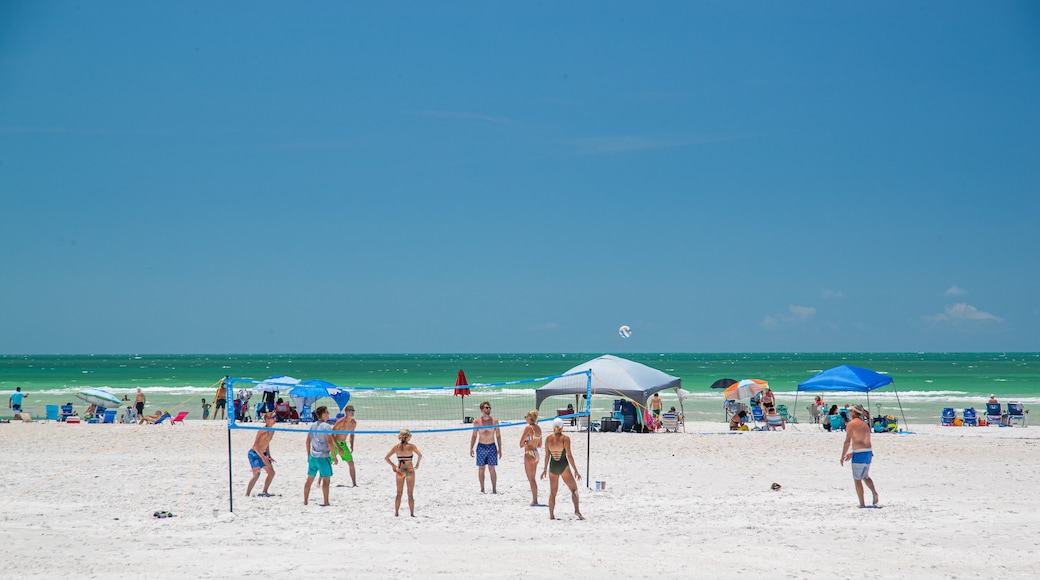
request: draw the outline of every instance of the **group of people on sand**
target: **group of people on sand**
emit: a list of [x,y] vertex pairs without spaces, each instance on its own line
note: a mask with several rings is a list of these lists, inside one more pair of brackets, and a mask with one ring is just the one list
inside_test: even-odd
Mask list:
[[[545,453],[541,479],[549,478],[550,490],[548,504],[550,519],[555,519],[555,502],[560,479],[570,490],[575,515],[581,520],[585,519],[580,512],[576,481],[582,478],[573,460],[570,438],[562,432],[563,420],[557,418],[553,424],[553,433],[543,439],[537,411],[530,411],[526,416],[527,423],[519,441],[532,494],[531,506],[543,506],[538,501],[538,484],[535,477],[541,452]],[[357,486],[352,454],[354,447],[354,432],[357,428],[354,406],[347,405],[345,415],[333,424],[329,424],[329,410],[324,405],[314,410],[316,421],[307,435],[308,469],[303,491],[304,505],[309,503],[312,486],[317,479],[322,495],[321,507],[330,505],[329,490],[333,467],[342,459],[348,464],[353,487]],[[471,438],[470,455],[475,458],[481,492],[485,492],[486,474],[490,476],[492,493],[497,493],[497,467],[503,448],[498,420],[491,416],[491,404],[486,401],[480,404],[481,416],[474,421],[474,430]],[[398,442],[386,454],[384,459],[394,473],[396,490],[393,514],[397,517],[406,491],[410,516],[415,517],[414,491],[417,473],[424,455],[412,441],[412,433],[405,428],[398,435]],[[253,474],[246,488],[247,497],[251,494],[263,471],[267,474],[260,497],[270,497],[270,486],[275,474],[269,446],[275,431],[260,430],[247,454]],[[263,416],[266,428],[274,427],[276,419],[274,413],[266,412]]]

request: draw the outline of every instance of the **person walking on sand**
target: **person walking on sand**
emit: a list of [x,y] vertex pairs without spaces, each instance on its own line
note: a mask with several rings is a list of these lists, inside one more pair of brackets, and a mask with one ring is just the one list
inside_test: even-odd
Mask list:
[[[407,482],[408,502],[411,517],[415,517],[414,508],[414,497],[415,475],[423,456],[417,447],[410,443],[411,435],[410,430],[402,429],[398,436],[400,443],[392,447],[384,459],[392,468],[396,475],[395,517],[398,517],[404,488]],[[389,458],[396,454],[397,465]]]
[[[263,490],[258,496],[263,497],[270,497],[269,487],[275,475],[273,464],[274,460],[270,455],[269,445],[275,431],[263,430],[257,433],[253,445],[247,454],[253,475],[247,486],[246,496],[250,496],[252,489],[259,478],[261,470],[267,471],[267,476],[264,483]],[[275,424],[275,418],[272,412],[264,415],[265,426],[271,429]]]
[[219,381],[214,402],[215,405],[213,417],[215,419],[226,419],[226,382],[229,376],[226,376]]
[[22,405],[24,394],[21,390],[21,387],[16,387],[16,389],[9,399],[9,407],[16,415],[22,411]]
[[[343,460],[347,463],[353,488],[357,486],[356,481],[354,461],[352,455],[354,444],[354,432],[357,427],[357,423],[354,418],[355,414],[355,408],[351,405],[346,405],[344,416],[337,420],[333,426],[335,432],[333,436],[336,442],[336,447],[333,451],[338,453]],[[340,431],[351,431],[351,433],[343,433]]]
[[[491,406],[489,402],[485,401],[480,404],[482,415],[473,422],[475,427],[471,439],[471,448],[470,453],[471,457],[476,457],[481,493],[485,493],[485,467],[489,467],[492,493],[497,493],[497,478],[496,467],[502,456],[502,444],[500,430],[497,426],[500,422],[491,416]],[[476,450],[473,449],[476,443]]]
[[870,417],[863,407],[857,404],[852,406],[849,412],[850,420],[846,427],[846,436],[843,446],[840,464],[851,459],[851,466],[860,508],[866,507],[864,497],[864,482],[873,494],[872,507],[878,507],[879,497],[873,482],[869,475],[869,470],[872,459],[870,428],[865,421]]
[[557,491],[561,475],[571,492],[575,513],[579,520],[585,519],[580,512],[576,481],[582,479],[574,462],[570,438],[562,433],[563,421],[557,417],[553,424],[553,433],[545,438],[545,463],[541,478],[545,479],[547,470],[550,474],[550,491],[548,503],[550,520],[555,520],[554,511]]
[[330,431],[332,426],[327,423],[329,412],[325,406],[320,406],[315,411],[316,422],[311,427],[316,433],[309,432],[306,439],[308,454],[308,475],[304,488],[304,504],[307,505],[312,484],[316,475],[320,477],[320,484],[323,494],[323,502],[321,506],[329,506],[329,495],[330,479],[333,474],[332,464],[338,464],[337,454],[332,454],[330,463],[330,453],[336,444],[332,434],[326,434],[322,431]]
[[539,461],[539,452],[542,442],[542,431],[537,422],[538,410],[532,410],[526,414],[525,418],[528,423],[521,435],[520,446],[524,451],[524,467],[530,485],[532,496],[531,506],[538,506],[537,465]]
[[139,419],[139,425],[145,422],[144,408],[145,406],[146,398],[141,388],[137,388],[135,398],[135,408],[137,415]]

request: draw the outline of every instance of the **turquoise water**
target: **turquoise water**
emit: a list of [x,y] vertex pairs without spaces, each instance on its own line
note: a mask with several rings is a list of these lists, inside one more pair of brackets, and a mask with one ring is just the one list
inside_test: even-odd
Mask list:
[[[597,354],[541,354],[191,355],[0,355],[0,396],[7,397],[17,386],[27,393],[25,404],[28,411],[42,415],[44,405],[75,401],[74,394],[85,387],[99,387],[130,399],[138,386],[147,394],[149,404],[164,408],[184,404],[188,410],[198,407],[198,399],[212,395],[215,383],[224,376],[261,379],[274,375],[288,375],[302,379],[321,379],[346,387],[413,387],[453,385],[458,368],[464,369],[470,382],[492,383],[560,374]],[[942,406],[981,408],[991,392],[1004,402],[1015,399],[1029,405],[1040,405],[1040,353],[811,353],[701,354],[697,353],[617,354],[682,378],[684,389],[693,393],[684,405],[690,419],[721,421],[721,396],[707,387],[719,377],[767,379],[780,401],[794,409],[796,384],[825,369],[844,364],[869,368],[892,376],[897,390],[885,387],[870,395],[871,411],[897,415],[900,403],[909,422],[936,422]],[[865,403],[863,395],[824,393],[826,403]],[[799,395],[797,408],[803,410],[810,397]]]

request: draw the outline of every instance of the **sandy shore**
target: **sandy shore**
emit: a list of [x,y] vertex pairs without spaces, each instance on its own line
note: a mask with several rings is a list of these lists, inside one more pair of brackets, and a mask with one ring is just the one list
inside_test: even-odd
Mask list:
[[[1040,428],[946,428],[914,425],[915,435],[875,435],[873,474],[884,509],[858,509],[849,469],[838,465],[842,437],[802,423],[784,432],[727,434],[720,423],[688,424],[686,434],[592,434],[591,479],[607,482],[605,492],[579,488],[585,523],[572,517],[568,494],[557,499],[561,521],[549,521],[546,508],[531,507],[515,429],[504,432],[507,454],[499,468],[499,495],[481,494],[468,450],[469,432],[417,434],[413,441],[427,456],[417,476],[417,518],[393,516],[393,474],[382,458],[396,439],[387,435],[358,436],[355,454],[359,488],[337,487],[350,481],[344,466],[337,467],[329,507],[301,505],[306,459],[303,435],[277,432],[271,447],[278,471],[270,498],[243,497],[249,473],[245,455],[255,433],[233,432],[234,514],[228,512],[227,430],[220,424],[190,420],[177,426],[77,425],[46,423],[0,425],[0,549],[7,572],[23,577],[70,575],[74,577],[240,577],[251,573],[375,577],[484,576],[519,577],[762,577],[967,576],[1036,577],[1040,572],[1036,532],[1040,527]],[[585,475],[586,434],[570,434]],[[176,518],[154,519],[157,510],[174,511]],[[540,500],[548,498],[548,480],[541,482]]]

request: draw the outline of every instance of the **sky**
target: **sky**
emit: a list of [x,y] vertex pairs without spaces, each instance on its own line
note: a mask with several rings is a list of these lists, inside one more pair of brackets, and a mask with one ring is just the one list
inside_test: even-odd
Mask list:
[[0,9],[0,353],[847,352],[1038,351],[1040,324],[1040,6],[1030,2],[688,2],[61,2],[8,0]]

